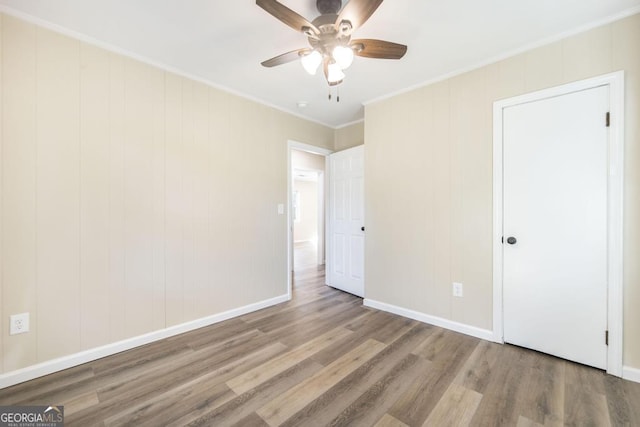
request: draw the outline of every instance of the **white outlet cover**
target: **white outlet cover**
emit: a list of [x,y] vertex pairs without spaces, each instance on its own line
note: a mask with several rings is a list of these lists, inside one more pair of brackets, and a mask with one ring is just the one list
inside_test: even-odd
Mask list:
[[10,335],[14,335],[29,332],[30,325],[29,318],[29,313],[23,313],[19,314],[10,316]]
[[463,297],[464,293],[463,292],[463,283],[453,282],[453,296],[459,297]]

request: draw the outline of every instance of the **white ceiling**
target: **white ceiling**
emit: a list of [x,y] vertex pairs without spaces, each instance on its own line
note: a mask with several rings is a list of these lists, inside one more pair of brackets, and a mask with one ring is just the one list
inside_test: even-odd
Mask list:
[[[463,70],[471,68],[530,46],[635,12],[640,11],[640,0],[386,0],[366,24],[355,32],[354,38],[378,38],[408,45],[407,55],[399,61],[358,58],[346,72],[347,76],[340,88],[340,103],[327,101],[328,89],[321,72],[314,76],[307,75],[298,61],[269,69],[261,66],[259,62],[285,52],[307,46],[306,38],[269,15],[249,0],[0,0],[2,11],[21,15],[85,38],[89,38],[111,48],[199,79],[335,128],[362,119],[365,110],[362,103]],[[313,0],[280,0],[285,5],[311,20],[318,14]],[[299,101],[306,101],[309,105],[302,110],[296,106]]]

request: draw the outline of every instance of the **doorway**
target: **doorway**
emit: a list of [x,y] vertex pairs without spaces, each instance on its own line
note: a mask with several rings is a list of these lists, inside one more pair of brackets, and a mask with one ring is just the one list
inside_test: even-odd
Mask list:
[[332,151],[310,145],[293,141],[288,141],[288,210],[288,261],[287,265],[288,283],[288,293],[291,298],[295,282],[294,276],[303,275],[305,271],[313,270],[317,274],[319,268],[324,271],[325,255],[326,177],[327,157]]
[[622,373],[622,117],[623,74],[619,72],[494,103],[494,332],[496,340],[526,347],[599,368],[619,377]]
[[[294,150],[292,160],[293,172],[292,199],[293,233],[293,271],[296,272],[314,268],[317,269],[324,265],[324,184],[324,157]],[[304,169],[299,167],[299,158],[306,158],[316,163],[321,169]]]

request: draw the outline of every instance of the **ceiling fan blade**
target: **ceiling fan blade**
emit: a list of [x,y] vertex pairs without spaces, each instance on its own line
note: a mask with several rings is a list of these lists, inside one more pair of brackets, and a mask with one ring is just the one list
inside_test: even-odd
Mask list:
[[350,42],[350,46],[352,46],[356,55],[369,58],[390,59],[399,59],[403,57],[408,49],[406,45],[399,44],[381,40],[371,39],[355,39]]
[[314,34],[319,34],[319,30],[310,22],[306,19],[292,10],[275,0],[256,0],[256,4],[270,14],[295,30],[304,33],[307,27]]
[[336,25],[339,25],[344,19],[350,22],[352,26],[352,31],[363,25],[377,9],[384,0],[350,0],[344,7],[340,13],[336,21]]
[[262,62],[261,65],[265,67],[272,67],[280,65],[294,61],[300,58],[301,55],[311,50],[307,48],[303,48],[285,53],[272,58]]

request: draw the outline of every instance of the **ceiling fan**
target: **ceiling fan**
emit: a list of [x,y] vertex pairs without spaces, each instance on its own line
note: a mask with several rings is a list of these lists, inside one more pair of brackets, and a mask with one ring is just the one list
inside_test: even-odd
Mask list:
[[383,59],[401,59],[406,52],[407,46],[382,40],[370,39],[351,39],[352,33],[366,22],[377,9],[384,0],[351,0],[342,8],[342,0],[316,0],[316,5],[320,15],[311,22],[287,7],[275,0],[256,0],[256,4],[270,14],[295,30],[307,35],[310,47],[299,49],[282,54],[261,63],[264,67],[272,67],[300,59],[305,70],[311,74],[315,74],[322,63],[326,80],[330,87],[341,83],[345,77],[344,70],[350,66],[355,56]]

